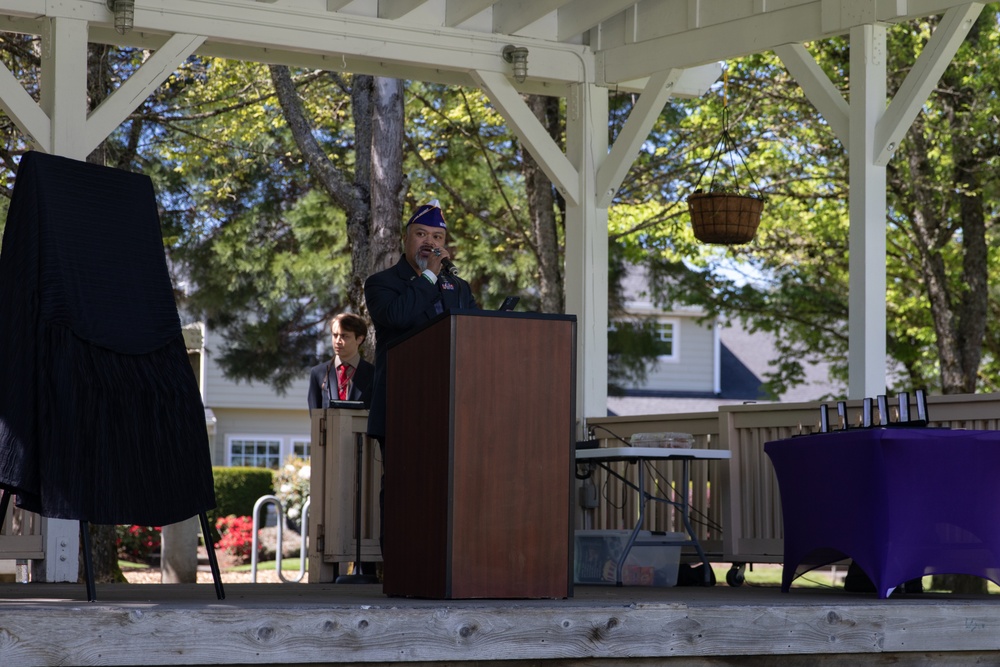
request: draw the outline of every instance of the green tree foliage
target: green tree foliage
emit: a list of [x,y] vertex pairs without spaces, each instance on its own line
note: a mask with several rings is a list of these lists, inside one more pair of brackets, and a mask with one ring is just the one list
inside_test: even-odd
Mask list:
[[[276,102],[267,66],[232,61],[191,59],[161,89],[170,101],[150,99],[145,115],[156,127],[155,137],[146,148],[159,167],[154,173],[165,207],[162,224],[170,241],[170,255],[186,288],[185,308],[222,333],[226,342],[222,350],[212,350],[226,375],[237,379],[269,381],[277,390],[284,390],[297,375],[317,361],[317,343],[330,315],[343,309],[350,262],[343,211],[330,204],[301,160]],[[335,162],[348,163],[353,159],[349,142],[342,135],[352,127],[343,102],[343,80],[319,74],[302,83],[312,91],[306,106],[326,119],[329,131],[323,136],[323,147]]]
[[[653,288],[663,304],[693,304],[724,320],[740,319],[752,329],[775,333],[780,354],[768,379],[771,391],[781,395],[803,379],[803,362],[816,359],[831,363],[833,377],[846,382],[848,266],[847,156],[843,147],[778,60],[767,53],[729,63],[728,85],[699,100],[676,102],[664,113],[611,214],[612,234],[630,260],[647,263],[654,275]],[[888,167],[888,353],[891,360],[890,389],[924,387],[943,392],[996,390],[994,323],[985,319],[987,267],[996,265],[996,203],[989,195],[997,190],[996,118],[1000,117],[996,96],[1000,65],[992,56],[998,35],[996,9],[987,8]],[[709,178],[706,163],[721,135],[722,107],[728,102],[735,137],[756,180],[769,197],[756,241],[728,248],[696,244],[687,225],[684,197]],[[895,94],[935,25],[934,19],[891,27],[888,36],[888,93]],[[848,95],[849,47],[844,38],[809,45],[811,52],[836,85]],[[976,352],[985,344],[985,357],[981,369]]]
[[525,309],[539,309],[542,296],[532,290],[539,260],[539,243],[532,231],[530,213],[526,200],[519,146],[500,115],[490,107],[484,95],[478,91],[428,84],[410,83],[407,98],[407,171],[411,180],[407,211],[432,198],[440,200],[449,226],[449,246],[454,248],[455,262],[472,285],[481,304],[489,306],[511,293],[521,293]]

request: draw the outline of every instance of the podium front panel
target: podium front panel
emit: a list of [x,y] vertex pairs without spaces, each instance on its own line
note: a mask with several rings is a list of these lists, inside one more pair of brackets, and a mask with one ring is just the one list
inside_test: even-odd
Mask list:
[[[571,595],[571,464],[574,412],[575,322],[570,318],[451,315],[390,350],[386,469],[385,592],[390,595],[443,598],[557,598]],[[393,438],[401,438],[406,444],[395,447]]]

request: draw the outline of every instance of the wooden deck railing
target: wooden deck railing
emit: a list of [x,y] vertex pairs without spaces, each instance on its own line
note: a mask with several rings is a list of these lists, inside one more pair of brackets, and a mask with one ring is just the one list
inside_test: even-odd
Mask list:
[[[635,433],[677,431],[694,435],[696,447],[730,449],[732,460],[692,465],[691,502],[705,518],[694,522],[700,538],[713,559],[735,563],[780,563],[783,556],[783,531],[780,499],[773,469],[763,450],[764,442],[818,431],[820,402],[785,404],[755,404],[720,407],[717,413],[651,415],[591,419],[586,423],[603,445],[612,446],[616,436],[626,439]],[[1000,430],[1000,394],[978,394],[928,397],[928,414],[931,426],[987,430]],[[621,503],[621,487],[610,485],[607,493],[599,493],[599,506],[592,510],[577,508],[577,528],[622,528],[631,526],[636,516],[634,504]],[[676,530],[676,522],[667,512],[659,511],[648,514],[644,527],[650,530]],[[661,488],[674,487],[679,479],[679,465],[671,464],[659,468],[647,481],[657,477]],[[862,400],[848,401],[849,421],[854,424],[860,414]],[[836,427],[836,411],[831,404],[831,426]],[[630,471],[633,480],[637,471]]]
[[44,558],[43,518],[38,515],[15,508],[15,503],[11,502],[6,516],[0,518],[0,559],[9,560],[40,560]]
[[[712,561],[739,563],[779,563],[784,553],[780,498],[774,473],[763,449],[764,442],[818,430],[820,402],[784,404],[755,404],[722,407],[716,412],[595,418],[585,424],[602,445],[610,446],[639,432],[674,432],[691,433],[696,447],[731,450],[732,460],[696,462],[691,466],[690,496],[696,530]],[[330,581],[334,564],[355,561],[354,518],[354,462],[357,435],[365,432],[368,412],[352,410],[314,410],[312,444],[313,469],[310,520],[310,581]],[[1000,431],[1000,394],[930,396],[928,410],[932,426]],[[633,526],[637,511],[634,498],[618,481],[598,473],[592,478],[597,488],[597,507],[580,506],[585,494],[577,495],[575,527],[591,529],[623,529]],[[380,561],[378,499],[381,463],[376,446],[366,440],[364,450],[362,521],[362,560]],[[41,518],[14,510],[5,517],[0,542],[0,559],[38,560],[44,557]],[[662,462],[645,470],[649,489],[660,488],[664,494],[676,494],[681,471],[679,462]],[[650,530],[677,531],[681,529],[673,512],[662,503],[652,504],[643,527]],[[861,401],[849,401],[852,421],[860,413]],[[620,470],[634,480],[639,471],[623,463]]]

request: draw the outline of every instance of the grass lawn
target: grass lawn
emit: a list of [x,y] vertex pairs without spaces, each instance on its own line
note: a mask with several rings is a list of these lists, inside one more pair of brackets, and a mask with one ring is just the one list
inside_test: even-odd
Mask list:
[[120,569],[124,571],[125,570],[140,570],[149,569],[150,567],[148,564],[129,561],[119,560],[118,563]]

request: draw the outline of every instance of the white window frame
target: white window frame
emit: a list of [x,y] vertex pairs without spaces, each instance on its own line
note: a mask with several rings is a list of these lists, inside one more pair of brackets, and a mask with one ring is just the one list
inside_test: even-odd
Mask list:
[[[289,449],[291,454],[308,462],[311,457],[310,447],[311,443],[311,438],[307,436],[289,436]],[[304,454],[301,455],[295,450],[299,444]]]
[[[236,442],[273,443],[278,443],[278,459],[275,468],[268,469],[280,469],[291,455],[295,453],[294,445],[304,443],[307,450],[311,439],[309,436],[303,435],[248,433],[233,433],[226,435],[226,466],[233,466],[233,446]],[[238,465],[248,465],[244,462]],[[265,467],[256,465],[250,467]]]
[[667,355],[657,355],[658,362],[677,363],[680,361],[680,318],[672,317],[655,317],[657,328],[661,333],[660,340],[663,340],[662,333],[662,327],[669,325],[671,329],[671,354]]

